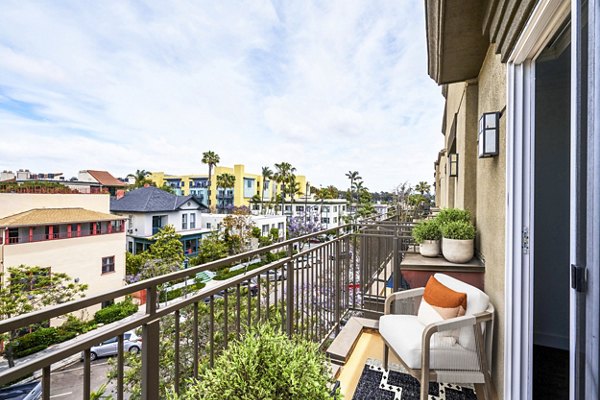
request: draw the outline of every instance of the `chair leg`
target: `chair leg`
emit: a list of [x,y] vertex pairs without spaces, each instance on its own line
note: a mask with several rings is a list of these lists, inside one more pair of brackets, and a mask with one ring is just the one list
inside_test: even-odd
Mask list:
[[385,345],[384,343],[384,367],[387,371],[389,366],[388,364],[389,358],[389,348],[386,343]]
[[429,371],[425,372],[423,368],[422,372],[420,385],[421,384],[420,400],[428,400],[429,384]]

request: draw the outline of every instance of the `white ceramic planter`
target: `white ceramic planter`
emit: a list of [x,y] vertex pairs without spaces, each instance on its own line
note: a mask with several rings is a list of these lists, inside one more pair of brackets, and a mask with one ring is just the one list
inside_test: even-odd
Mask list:
[[419,250],[421,255],[427,257],[437,257],[440,253],[440,240],[424,240],[419,246]]
[[474,252],[474,240],[459,240],[444,238],[442,238],[443,245],[442,246],[442,252],[445,259],[453,263],[465,263],[469,261],[473,258]]

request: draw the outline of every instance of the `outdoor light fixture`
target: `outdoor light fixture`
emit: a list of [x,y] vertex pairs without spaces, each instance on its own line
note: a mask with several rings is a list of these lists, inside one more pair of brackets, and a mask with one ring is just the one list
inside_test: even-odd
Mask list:
[[489,113],[483,113],[479,121],[478,144],[478,153],[480,158],[492,157],[498,155],[499,127],[500,112],[491,112]]
[[456,153],[451,153],[448,155],[449,175],[451,177],[458,177],[458,154]]

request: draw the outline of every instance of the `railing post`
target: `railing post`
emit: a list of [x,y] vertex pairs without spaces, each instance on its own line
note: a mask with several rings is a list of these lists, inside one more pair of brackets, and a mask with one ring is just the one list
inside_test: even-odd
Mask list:
[[[143,342],[142,351],[142,379],[141,384],[142,400],[159,400],[159,367],[160,363],[159,354],[160,337],[159,320],[143,325],[142,330],[142,338]],[[152,315],[156,313],[157,295],[157,290],[156,286],[151,286],[147,291],[146,314]]]
[[290,260],[287,265],[287,271],[285,271],[286,281],[286,331],[287,335],[291,338],[293,331],[294,302],[294,280],[296,271],[294,267],[295,263],[291,258],[293,255],[293,244],[288,244],[288,257],[290,257]]
[[399,291],[400,287],[401,278],[400,273],[400,268],[401,258],[399,250],[399,244],[400,238],[396,229],[394,234],[393,241],[393,259],[392,257],[393,263],[393,291],[395,292]]
[[336,334],[338,334],[340,330],[341,310],[341,282],[342,266],[340,246],[342,241],[338,238],[335,243],[336,250],[335,248],[336,253],[335,274],[334,278],[335,286],[335,294],[334,298],[335,312],[336,330]]

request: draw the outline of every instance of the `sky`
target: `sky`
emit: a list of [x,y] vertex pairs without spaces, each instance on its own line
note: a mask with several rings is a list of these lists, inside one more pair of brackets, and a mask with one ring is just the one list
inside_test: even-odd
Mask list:
[[85,169],[107,170],[120,178],[138,169],[176,174],[208,173],[201,161],[203,151],[216,151],[223,165],[245,164],[247,172],[260,173],[261,167],[284,161],[290,163],[315,186],[332,184],[342,189],[350,185],[345,173],[358,170],[370,191],[390,191],[403,182],[433,181],[433,163],[444,142],[440,129],[444,103],[440,88],[428,77],[424,8],[423,0],[258,1],[50,1],[4,1],[0,15],[0,170],[26,168],[34,172],[64,172],[68,178]]

